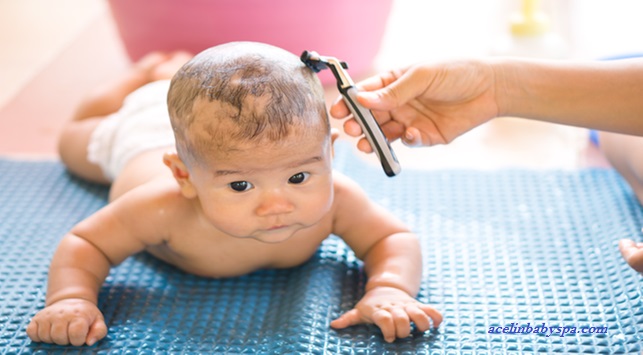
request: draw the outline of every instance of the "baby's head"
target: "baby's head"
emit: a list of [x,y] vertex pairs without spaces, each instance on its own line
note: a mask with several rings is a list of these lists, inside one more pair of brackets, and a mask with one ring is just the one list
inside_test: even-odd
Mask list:
[[303,64],[294,54],[270,45],[251,42],[234,42],[213,47],[200,53],[182,67],[173,77],[168,96],[169,113],[176,139],[177,151],[182,160],[188,165],[205,162],[212,153],[221,153],[237,148],[238,144],[255,143],[259,147],[286,140],[294,135],[323,134],[330,136],[330,130],[322,87],[316,75]]
[[173,78],[168,95],[169,112],[176,139],[177,153],[172,152],[165,155],[164,160],[180,186],[182,195],[195,203],[205,218],[213,227],[230,236],[240,238],[251,238],[265,242],[274,243],[285,241],[302,229],[310,228],[326,218],[331,207],[334,195],[331,160],[331,136],[322,87],[315,75],[292,53],[264,44],[242,42],[223,45],[206,50],[184,65]]

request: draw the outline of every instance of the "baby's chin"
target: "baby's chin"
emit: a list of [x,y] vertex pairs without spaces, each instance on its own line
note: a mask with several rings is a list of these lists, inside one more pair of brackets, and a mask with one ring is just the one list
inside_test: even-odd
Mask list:
[[292,238],[294,233],[287,236],[279,237],[254,236],[243,237],[245,238],[243,239],[250,239],[266,244],[279,244],[287,241]]
[[301,228],[285,227],[285,228],[273,230],[263,231],[241,238],[247,239],[251,239],[267,244],[277,244],[285,242],[292,238]]
[[254,237],[245,237],[248,239],[252,239],[265,244],[279,244],[284,242],[290,239],[293,236],[279,239],[266,238],[262,237],[256,237],[252,236]]

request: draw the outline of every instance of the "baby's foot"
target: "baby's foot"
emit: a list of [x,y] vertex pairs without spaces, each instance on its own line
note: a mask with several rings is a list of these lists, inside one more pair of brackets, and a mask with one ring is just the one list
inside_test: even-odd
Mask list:
[[165,60],[154,67],[150,74],[153,81],[154,80],[158,80],[171,79],[176,72],[188,61],[193,58],[193,54],[185,51],[177,51],[168,54]]
[[631,240],[625,239],[619,241],[619,249],[622,255],[625,260],[632,268],[640,273],[643,273],[643,243],[637,243]]
[[141,71],[147,73],[149,73],[160,64],[168,60],[169,54],[162,52],[150,52],[137,61],[132,68],[132,69]]

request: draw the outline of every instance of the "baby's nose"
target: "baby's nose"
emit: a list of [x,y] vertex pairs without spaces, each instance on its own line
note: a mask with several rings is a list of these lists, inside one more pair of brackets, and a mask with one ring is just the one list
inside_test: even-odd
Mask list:
[[294,206],[290,200],[285,196],[283,192],[279,191],[272,191],[270,192],[266,192],[262,198],[261,202],[256,211],[257,215],[262,216],[290,213],[294,210]]

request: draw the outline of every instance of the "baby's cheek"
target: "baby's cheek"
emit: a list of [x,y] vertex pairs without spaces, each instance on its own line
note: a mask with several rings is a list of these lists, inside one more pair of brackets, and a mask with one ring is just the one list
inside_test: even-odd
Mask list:
[[315,216],[315,218],[319,218],[329,212],[332,206],[333,200],[333,194],[324,191],[317,194],[309,195],[306,202],[308,207],[306,209],[310,214]]
[[240,207],[233,204],[226,205],[228,206],[223,205],[212,209],[206,212],[206,217],[212,225],[216,228],[227,232],[240,231],[251,224],[251,217],[250,213],[244,211]]

